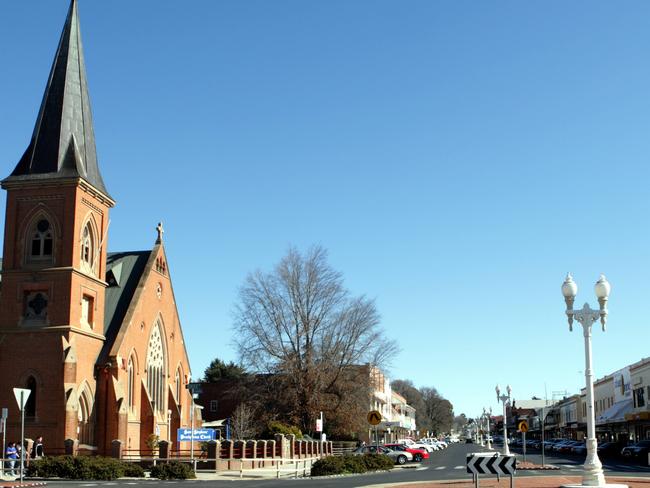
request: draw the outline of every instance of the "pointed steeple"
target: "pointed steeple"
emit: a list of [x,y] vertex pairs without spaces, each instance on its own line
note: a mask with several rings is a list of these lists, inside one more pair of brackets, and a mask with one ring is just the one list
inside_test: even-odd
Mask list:
[[28,180],[40,180],[54,178],[81,177],[98,190],[108,196],[97,162],[94,133],[78,16],[77,1],[71,0],[70,6],[48,81],[30,144],[13,172],[5,181]]

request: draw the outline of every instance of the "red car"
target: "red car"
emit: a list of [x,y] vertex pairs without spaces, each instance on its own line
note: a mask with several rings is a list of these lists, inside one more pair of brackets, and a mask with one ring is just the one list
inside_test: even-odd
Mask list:
[[420,462],[424,459],[429,459],[429,454],[426,450],[422,449],[410,448],[403,444],[385,444],[384,446],[390,449],[397,451],[402,451],[411,453],[413,456],[413,462]]

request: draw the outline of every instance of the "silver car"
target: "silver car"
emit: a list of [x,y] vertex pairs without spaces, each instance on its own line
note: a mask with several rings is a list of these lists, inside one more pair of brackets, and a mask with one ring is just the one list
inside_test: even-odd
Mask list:
[[413,461],[413,455],[408,452],[397,451],[387,448],[383,446],[368,445],[366,446],[361,446],[353,451],[353,455],[375,454],[373,453],[383,454],[389,456],[396,464],[401,465],[405,464],[409,461]]

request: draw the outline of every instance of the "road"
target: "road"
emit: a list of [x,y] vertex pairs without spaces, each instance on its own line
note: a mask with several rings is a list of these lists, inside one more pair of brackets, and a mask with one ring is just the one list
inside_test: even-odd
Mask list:
[[[431,457],[420,464],[413,464],[406,468],[397,468],[390,472],[338,477],[311,479],[285,479],[239,480],[225,479],[178,481],[138,480],[120,480],[112,482],[93,482],[49,481],[48,485],[55,488],[131,488],[138,486],[169,488],[176,484],[195,485],[199,488],[232,486],[233,483],[244,488],[255,488],[259,487],[272,488],[289,486],[297,488],[307,487],[340,488],[353,488],[388,483],[441,480],[472,479],[466,471],[466,455],[471,452],[488,451],[475,444],[455,444],[445,450],[432,453]],[[582,461],[574,457],[559,457],[548,455],[545,462],[558,466],[560,470],[544,471],[529,471],[519,470],[516,476],[539,476],[549,475],[580,476]],[[631,465],[616,461],[604,461],[604,468],[607,476],[641,476],[650,478],[650,468]],[[527,460],[541,465],[541,456],[537,454],[527,455]],[[518,459],[522,456],[517,453]]]

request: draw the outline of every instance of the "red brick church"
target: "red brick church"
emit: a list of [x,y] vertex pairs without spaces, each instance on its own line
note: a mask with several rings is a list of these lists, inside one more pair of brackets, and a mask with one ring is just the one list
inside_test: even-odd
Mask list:
[[7,194],[0,297],[0,407],[9,407],[7,441],[20,439],[20,414],[11,388],[17,387],[32,390],[25,408],[25,432],[27,439],[42,435],[48,453],[63,452],[66,443],[79,452],[110,454],[112,441],[120,439],[123,449],[135,453],[146,448],[146,439],[152,434],[175,441],[177,427],[189,425],[191,399],[185,387],[190,377],[190,367],[166,259],[161,224],[152,250],[107,253],[109,212],[116,203],[103,182],[97,157],[76,0],[72,0],[31,139],[16,167],[1,183]]

